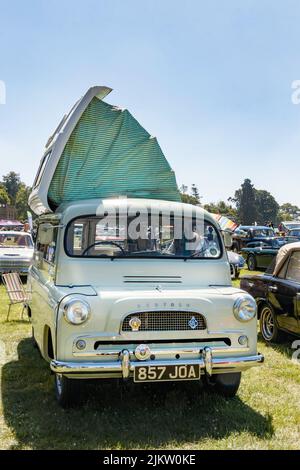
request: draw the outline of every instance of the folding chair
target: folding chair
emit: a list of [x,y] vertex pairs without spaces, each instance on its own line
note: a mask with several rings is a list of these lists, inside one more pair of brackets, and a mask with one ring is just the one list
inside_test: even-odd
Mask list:
[[28,300],[28,295],[24,287],[19,274],[20,273],[15,272],[11,273],[7,273],[2,275],[2,279],[6,289],[10,302],[8,307],[7,320],[8,322],[9,318],[10,310],[12,305],[20,303],[23,303],[23,308],[21,314],[21,319],[23,319],[24,310],[27,306],[26,303]]

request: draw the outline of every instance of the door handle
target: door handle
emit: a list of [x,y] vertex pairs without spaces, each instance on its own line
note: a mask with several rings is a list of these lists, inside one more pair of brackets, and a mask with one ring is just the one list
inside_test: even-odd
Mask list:
[[268,290],[271,292],[277,292],[278,289],[277,286],[272,286],[272,285],[268,287]]

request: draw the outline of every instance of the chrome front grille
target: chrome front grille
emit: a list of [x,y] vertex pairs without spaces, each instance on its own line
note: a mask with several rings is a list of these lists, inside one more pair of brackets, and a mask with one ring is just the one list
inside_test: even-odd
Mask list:
[[201,314],[192,312],[180,311],[151,311],[149,312],[143,312],[130,314],[122,321],[121,330],[124,332],[131,332],[130,320],[133,318],[138,318],[141,323],[138,331],[189,331],[206,330],[206,325],[205,318]]

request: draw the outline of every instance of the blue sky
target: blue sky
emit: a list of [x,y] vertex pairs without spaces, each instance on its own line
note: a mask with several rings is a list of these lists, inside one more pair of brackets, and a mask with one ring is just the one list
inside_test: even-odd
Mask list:
[[281,204],[288,201],[300,205],[299,177],[300,163],[300,107],[291,102],[292,82],[300,78],[300,1],[230,0],[225,1],[129,0],[47,0],[10,1],[0,0],[0,79],[6,83],[6,105],[0,105],[0,176],[11,170],[18,171],[27,184],[31,184],[46,141],[62,116],[89,86],[96,84],[111,86],[114,90],[106,101],[128,109],[151,134],[156,136],[168,160],[176,173],[178,184],[197,184],[204,202],[226,199],[239,187],[244,178],[249,177],[257,188],[269,190]]

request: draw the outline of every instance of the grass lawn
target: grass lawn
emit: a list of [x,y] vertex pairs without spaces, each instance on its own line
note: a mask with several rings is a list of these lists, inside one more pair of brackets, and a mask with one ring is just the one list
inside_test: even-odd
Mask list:
[[265,355],[265,365],[260,368],[254,368],[244,373],[241,386],[236,398],[228,400],[204,392],[198,384],[192,383],[170,385],[166,384],[147,386],[129,386],[126,390],[114,383],[101,384],[93,382],[88,384],[88,402],[82,408],[64,411],[56,403],[53,391],[53,378],[50,374],[48,365],[41,359],[31,340],[31,327],[27,321],[20,321],[20,307],[14,306],[10,323],[5,322],[7,299],[2,284],[0,290],[0,364],[1,370],[0,449],[97,449],[162,448],[171,449],[300,449],[300,367],[292,362],[290,345],[294,338],[289,338],[284,345],[267,346],[259,340],[259,351]]

